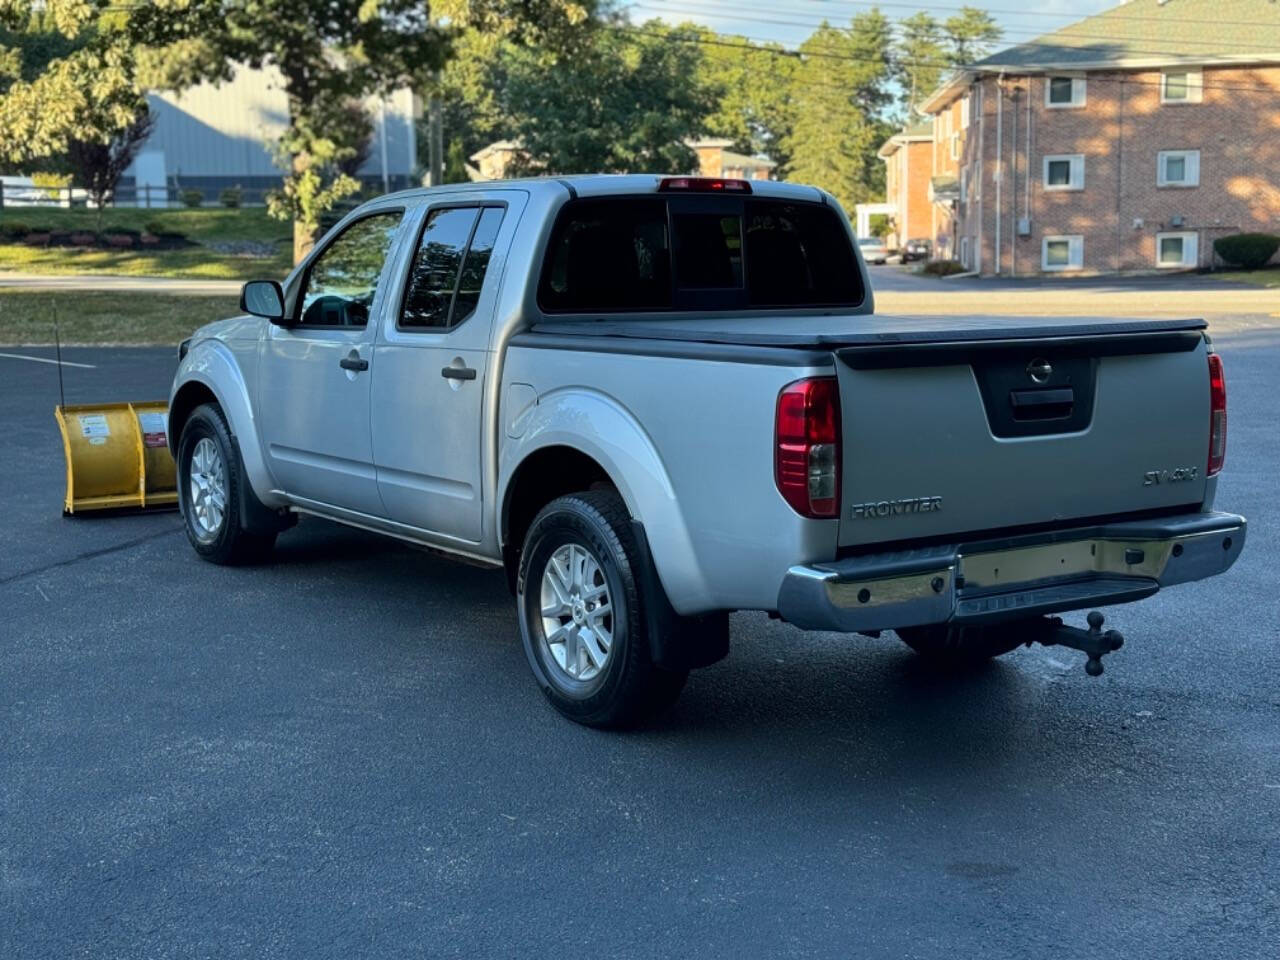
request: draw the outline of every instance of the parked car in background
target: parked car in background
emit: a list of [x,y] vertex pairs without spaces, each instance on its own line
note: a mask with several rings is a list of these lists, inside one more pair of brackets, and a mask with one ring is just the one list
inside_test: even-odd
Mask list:
[[865,261],[869,264],[883,265],[887,263],[889,252],[887,245],[883,239],[872,237],[858,238],[858,247]]
[[917,238],[908,240],[901,249],[901,258],[904,263],[917,260],[928,260],[931,255],[932,249],[931,241],[926,238]]
[[[1092,674],[1122,639],[1093,612],[1088,633],[1048,615],[1134,600],[1227,570],[1245,544],[1245,518],[1212,510],[1226,443],[1226,384],[1201,320],[879,316],[846,219],[829,193],[795,184],[690,177],[591,176],[453,185],[394,194],[366,203],[339,222],[285,281],[253,281],[242,289],[242,316],[204,326],[182,345],[167,420],[187,535],[199,555],[221,564],[263,555],[298,513],[319,515],[505,570],[525,655],[538,684],[563,714],[585,724],[630,723],[675,700],[689,672],[728,653],[730,610],[764,610],[803,629],[872,634],[889,629],[922,655],[944,665],[986,659],[1035,641],[1084,650]],[[325,587],[316,611],[362,599]],[[862,239],[863,255],[884,261],[884,244]],[[427,616],[435,583],[415,583]]]

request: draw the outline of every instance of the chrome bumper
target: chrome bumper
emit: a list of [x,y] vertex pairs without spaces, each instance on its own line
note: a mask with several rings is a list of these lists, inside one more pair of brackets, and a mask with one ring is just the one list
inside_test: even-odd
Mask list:
[[979,623],[1039,615],[1142,599],[1167,586],[1206,578],[1230,569],[1243,548],[1247,526],[1245,518],[1233,514],[1210,512],[1036,534],[1002,540],[856,557],[830,563],[791,567],[777,596],[780,617],[804,629],[854,632],[943,623]]

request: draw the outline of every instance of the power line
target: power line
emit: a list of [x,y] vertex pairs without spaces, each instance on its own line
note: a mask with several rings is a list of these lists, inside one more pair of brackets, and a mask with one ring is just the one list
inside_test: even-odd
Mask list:
[[[755,43],[739,43],[702,36],[680,34],[677,27],[669,32],[661,32],[634,25],[618,25],[615,29],[666,40],[729,48],[797,59],[813,58],[878,65],[883,64],[885,60],[819,51],[804,51],[773,45],[773,41],[749,37],[741,38]],[[1237,92],[1259,93],[1277,96],[1280,92],[1275,88],[1203,83],[1200,89]],[[1122,84],[1127,86],[1160,88],[1163,84],[1158,81],[1144,81],[1135,79],[1098,77],[1091,75],[1088,82]],[[941,69],[966,69],[973,64],[956,64],[946,61],[917,61],[915,65],[924,66],[936,66]],[[1033,67],[1026,67],[1026,73],[1040,73],[1044,71]]]
[[[876,2],[872,0],[799,0],[804,2],[828,8],[838,6],[871,9],[884,8],[910,10],[914,12],[942,11],[959,13],[974,8],[971,6],[952,6],[933,4],[916,4],[885,2]],[[1020,9],[982,7],[982,12],[1019,17],[1056,17],[1076,21],[1093,18],[1075,13]],[[1202,25],[1230,25],[1256,27],[1261,25],[1255,20],[1192,19],[1176,17],[1178,23]],[[1107,13],[1104,18],[1108,21],[1127,21],[1152,23],[1165,22],[1170,18],[1159,16]]]
[[[726,9],[706,2],[693,3],[668,0],[648,0],[629,4],[631,8],[640,8],[666,14],[686,14],[700,16],[716,15]],[[732,20],[816,29],[824,24],[835,30],[848,31],[850,27],[830,23],[824,18],[806,21],[786,18],[764,17],[735,12],[731,14]],[[1075,45],[1065,41],[1086,40],[1121,42],[1135,39],[1139,42],[1145,42],[1144,38],[1077,33],[1073,32],[1063,37],[1063,43],[1037,43],[1029,41],[1018,41],[1016,46],[1060,48],[1064,46],[1073,46],[1078,49],[1086,49],[1100,44],[1085,44]],[[1181,43],[1220,48],[1224,45],[1280,53],[1280,39],[1273,43],[1254,43],[1246,41],[1224,41],[1185,39]],[[1046,32],[1023,28],[1002,28],[1002,34],[1021,34],[1032,37],[1044,37]],[[1176,56],[1172,51],[1156,51],[1131,48],[1131,52],[1150,55]],[[890,22],[889,29],[901,33],[906,32],[901,21]],[[945,42],[945,36],[939,40]]]

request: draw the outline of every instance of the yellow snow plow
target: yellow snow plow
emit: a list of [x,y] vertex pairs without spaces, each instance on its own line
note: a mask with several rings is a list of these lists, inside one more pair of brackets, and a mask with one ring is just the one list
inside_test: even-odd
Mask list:
[[127,508],[172,508],[177,506],[176,465],[167,447],[167,407],[164,402],[63,405],[55,407],[55,415],[61,431],[66,461],[66,490],[64,514],[69,515],[87,511]]

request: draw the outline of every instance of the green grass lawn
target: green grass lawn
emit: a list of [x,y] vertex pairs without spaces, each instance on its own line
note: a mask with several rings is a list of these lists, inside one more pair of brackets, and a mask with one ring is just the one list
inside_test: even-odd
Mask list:
[[[292,265],[291,225],[270,219],[263,208],[221,209],[153,209],[113,208],[102,212],[102,233],[114,228],[143,231],[148,224],[181,234],[201,246],[175,250],[46,248],[11,242],[0,243],[0,270],[45,274],[81,274],[104,273],[135,276],[211,279],[283,278]],[[98,211],[79,209],[12,207],[0,211],[0,232],[7,224],[20,223],[31,229],[98,232]],[[209,245],[247,242],[274,245],[273,256],[252,256],[215,250]]]
[[1257,270],[1245,271],[1227,271],[1220,274],[1221,278],[1267,288],[1280,288],[1280,266]]
[[31,290],[0,288],[0,344],[52,344],[54,340],[54,318],[56,313],[62,344],[176,344],[205,322],[239,314],[238,297],[179,295],[138,292],[86,292]]

